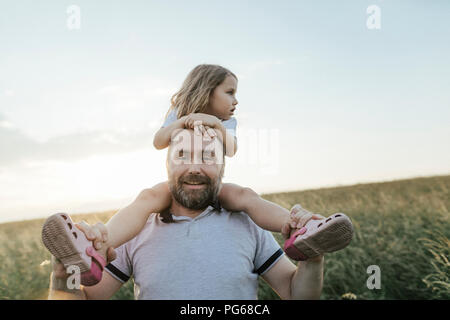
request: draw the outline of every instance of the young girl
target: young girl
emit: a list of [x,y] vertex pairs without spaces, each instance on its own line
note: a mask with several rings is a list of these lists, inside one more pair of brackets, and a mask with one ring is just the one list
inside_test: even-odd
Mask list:
[[[237,150],[236,126],[237,122],[233,116],[238,102],[236,98],[237,84],[237,77],[229,70],[220,66],[203,64],[196,67],[189,73],[180,90],[172,96],[171,105],[161,129],[154,135],[154,147],[159,150],[168,147],[171,141],[171,135],[176,129],[190,128],[208,137],[212,138],[219,134],[223,139],[225,154],[230,157],[234,156]],[[135,206],[127,207],[119,211],[108,221],[107,225],[109,240],[108,245],[115,248],[135,237],[144,226],[150,214],[156,212],[162,212],[170,206],[171,198],[167,182],[163,182],[146,191],[139,196],[148,200],[145,206]],[[264,229],[275,232],[281,232],[282,228],[290,219],[289,211],[276,204],[263,199],[251,189],[232,184],[223,183],[219,195],[219,202],[226,209],[230,211],[245,211],[258,226]]]
[[[180,90],[172,96],[171,105],[162,128],[155,134],[154,145],[156,149],[163,149],[169,146],[172,134],[176,129],[190,128],[206,137],[212,138],[221,134],[224,146],[225,154],[230,157],[234,156],[237,150],[236,127],[237,122],[233,116],[238,102],[236,98],[237,84],[237,76],[227,69],[217,65],[209,65],[203,64],[196,67],[189,73]],[[290,216],[289,211],[276,204],[263,199],[251,189],[228,183],[223,183],[218,197],[221,205],[229,211],[245,211],[257,225],[264,229],[275,232],[282,232],[286,239],[293,229],[304,224],[305,211],[299,206],[293,208]],[[142,229],[151,213],[161,213],[169,208],[172,200],[167,182],[162,182],[149,189],[142,191],[133,203],[117,212],[106,224],[108,239],[102,239],[107,243],[102,246],[116,248],[135,237]],[[57,234],[71,233],[67,226],[71,221],[69,216],[56,216],[54,221],[50,221],[44,225],[43,236],[44,243],[55,257],[62,259],[68,253],[61,250],[62,245],[55,240]],[[101,279],[101,271],[92,263],[91,267],[85,262],[82,272],[87,270],[89,274],[81,282],[86,285],[93,285]],[[102,258],[91,251],[88,256],[95,258],[102,267],[105,263]],[[62,261],[68,265],[70,261]],[[319,219],[316,215],[313,219]]]

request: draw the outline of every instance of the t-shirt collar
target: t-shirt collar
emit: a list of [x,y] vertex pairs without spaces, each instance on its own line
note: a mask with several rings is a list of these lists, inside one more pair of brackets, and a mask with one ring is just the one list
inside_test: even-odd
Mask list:
[[215,202],[210,205],[200,214],[194,218],[189,217],[185,216],[177,216],[172,214],[173,220],[176,221],[184,221],[182,220],[191,221],[198,220],[204,217],[209,215],[215,211],[220,212],[222,208],[218,200],[215,201]]

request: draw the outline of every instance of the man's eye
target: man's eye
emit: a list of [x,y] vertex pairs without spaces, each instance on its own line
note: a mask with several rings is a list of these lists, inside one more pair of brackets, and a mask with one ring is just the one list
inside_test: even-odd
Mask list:
[[188,153],[183,151],[185,150],[181,150],[179,151],[178,152],[178,158],[186,158],[188,154],[186,154]]
[[206,160],[213,160],[215,157],[215,153],[213,152],[207,152],[209,153],[204,153],[203,155],[203,159]]

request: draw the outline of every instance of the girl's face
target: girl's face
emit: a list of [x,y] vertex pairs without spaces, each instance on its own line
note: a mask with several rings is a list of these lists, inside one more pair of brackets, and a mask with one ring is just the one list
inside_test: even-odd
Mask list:
[[237,88],[237,80],[232,76],[228,75],[222,83],[214,89],[212,96],[210,98],[208,106],[205,113],[213,115],[223,120],[227,120],[233,116],[236,106],[238,102],[235,96]]

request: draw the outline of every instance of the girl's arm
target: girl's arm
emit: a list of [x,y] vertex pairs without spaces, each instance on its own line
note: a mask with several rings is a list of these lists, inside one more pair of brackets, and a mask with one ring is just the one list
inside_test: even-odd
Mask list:
[[164,127],[160,128],[156,134],[155,134],[153,143],[155,148],[159,150],[163,149],[169,146],[171,139],[172,132],[177,129],[183,129],[185,126],[185,122],[186,116],[185,116],[178,119],[166,127]]
[[195,126],[199,126],[200,130],[204,133],[208,133],[210,128],[215,129],[215,133],[220,139],[223,143],[225,150],[225,155],[229,157],[233,157],[237,151],[237,141],[236,137],[229,133],[223,125],[221,121],[215,116],[207,114],[201,113],[194,113],[187,115],[184,121],[186,126],[184,127],[194,129]]
[[170,206],[171,202],[171,197],[167,182],[163,182],[148,189],[144,189],[132,203],[126,207],[120,210],[107,222],[106,227],[108,232],[107,247],[112,247],[116,248],[135,237],[143,228],[151,213],[159,213]]
[[219,201],[224,208],[230,211],[245,211],[255,223],[262,228],[274,232],[281,232],[284,225],[290,222],[290,216],[289,211],[276,204],[262,198],[250,188],[245,188],[235,184],[228,183],[224,183],[219,193]]

